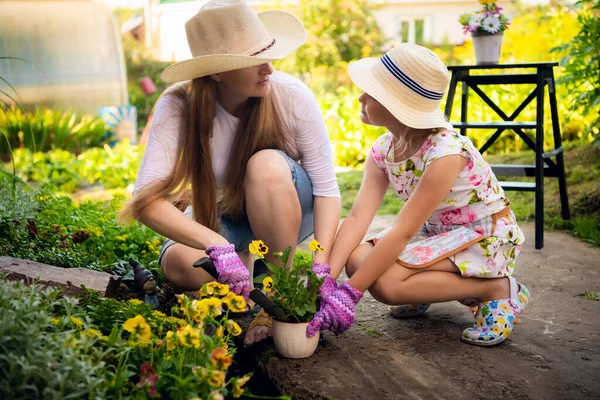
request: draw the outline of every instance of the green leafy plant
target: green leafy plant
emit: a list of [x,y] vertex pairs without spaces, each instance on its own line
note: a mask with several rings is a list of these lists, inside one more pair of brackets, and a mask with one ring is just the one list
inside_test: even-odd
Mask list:
[[575,3],[582,8],[577,17],[580,29],[576,36],[569,42],[551,50],[555,52],[567,51],[569,53],[561,60],[561,64],[565,69],[565,74],[557,82],[566,84],[569,91],[569,111],[592,116],[593,120],[587,129],[587,133],[593,135],[595,144],[600,147],[600,5],[597,1],[581,0]]
[[25,148],[18,148],[13,151],[14,164],[20,178],[27,182],[33,182],[48,183],[54,185],[60,192],[73,193],[82,187],[89,185],[102,185],[105,189],[124,188],[134,183],[136,178],[143,154],[143,146],[131,145],[126,139],[112,147],[106,145],[85,150],[77,156],[70,152],[59,149],[43,152],[34,152]]
[[36,284],[28,286],[21,282],[7,282],[0,278],[0,398],[63,398],[80,399],[103,398],[167,398],[174,399],[239,397],[246,391],[243,387],[250,378],[250,374],[242,377],[226,377],[235,351],[232,337],[242,334],[239,325],[228,318],[228,312],[243,310],[245,306],[244,298],[231,293],[226,286],[214,282],[206,285],[200,291],[202,298],[194,301],[182,295],[173,311],[183,316],[182,320],[153,310],[136,299],[121,304],[115,300],[103,299],[87,291],[80,299],[64,298],[59,288],[46,288]]
[[[87,201],[80,203],[76,203],[68,197],[55,195],[50,188],[45,186],[32,192],[18,187],[14,199],[4,196],[0,196],[0,254],[20,258],[28,259],[66,268],[79,267],[110,271],[112,264],[119,260],[127,260],[131,256],[137,259],[158,277],[162,276],[157,263],[157,257],[163,238],[145,226],[136,222],[128,225],[119,224],[117,214],[126,198],[117,195],[112,201],[96,202]],[[7,178],[0,177],[0,192],[5,192],[11,183]]]
[[[263,284],[265,291],[270,294],[271,300],[284,311],[289,319],[296,322],[307,322],[311,321],[318,308],[318,291],[324,279],[319,279],[311,269],[312,259],[303,255],[300,250],[300,257],[295,257],[290,267],[286,268],[291,251],[291,247],[286,248],[283,252],[276,252],[271,254],[274,262],[267,262],[264,257],[268,252],[268,248],[261,239],[250,243],[250,252],[258,256],[266,265],[270,273],[255,277],[254,282]],[[313,253],[320,250],[320,244],[314,239],[310,246]]]
[[70,111],[63,112],[58,110],[37,108],[34,113],[27,112],[18,106],[2,106],[0,110],[0,126],[6,134],[9,146],[5,143],[0,143],[0,153],[5,153],[11,148],[23,147],[35,151],[46,151],[52,149],[61,149],[79,152],[84,149],[104,144],[108,139],[106,135],[107,130],[102,119],[88,115],[80,117]]
[[[26,286],[21,282],[5,282],[1,278],[0,289],[0,377],[0,398],[107,398],[108,392],[107,358],[112,357],[119,357],[123,349],[114,346],[110,351],[95,344],[101,338],[89,336],[78,326],[84,327],[84,320],[78,310],[74,299],[63,298],[59,289],[45,289],[38,285]],[[121,379],[125,379],[120,371]]]

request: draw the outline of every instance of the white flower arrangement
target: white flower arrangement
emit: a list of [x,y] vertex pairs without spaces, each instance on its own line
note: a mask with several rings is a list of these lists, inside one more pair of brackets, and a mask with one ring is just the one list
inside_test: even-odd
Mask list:
[[467,33],[494,34],[506,30],[510,24],[510,23],[506,17],[502,12],[502,8],[497,6],[495,0],[478,0],[482,7],[483,8],[473,13],[467,13],[463,14],[459,17],[459,21],[463,27],[464,32]]

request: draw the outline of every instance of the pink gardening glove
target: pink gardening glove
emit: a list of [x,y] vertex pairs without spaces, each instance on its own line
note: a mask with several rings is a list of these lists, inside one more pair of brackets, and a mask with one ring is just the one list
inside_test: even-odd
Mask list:
[[318,294],[322,297],[328,296],[334,292],[338,287],[336,280],[330,276],[330,270],[331,268],[327,263],[313,262],[311,269],[316,275],[320,279],[325,279],[322,285],[319,289]]
[[354,321],[355,315],[355,307],[364,294],[352,286],[348,282],[344,282],[330,294],[321,298],[321,303],[320,310],[315,314],[314,319],[307,325],[307,336],[312,337],[321,329],[328,329],[338,336],[350,328]]
[[329,275],[331,271],[331,267],[327,264],[318,262],[313,262],[311,269],[319,279],[325,278],[320,288],[318,294],[322,297],[328,296],[334,292],[335,292],[338,287],[336,281]]
[[237,254],[233,244],[224,244],[220,245],[211,246],[206,249],[206,253],[212,261],[214,266],[218,273],[217,281],[223,284],[227,284],[232,291],[237,294],[243,296],[245,300],[248,300],[251,286],[249,271]]
[[313,262],[311,269],[317,276],[320,280],[330,275],[330,272],[331,268],[328,264],[319,262]]

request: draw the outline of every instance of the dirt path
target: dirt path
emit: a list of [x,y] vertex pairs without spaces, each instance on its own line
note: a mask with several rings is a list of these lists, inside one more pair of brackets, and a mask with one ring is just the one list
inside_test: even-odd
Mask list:
[[[463,344],[460,340],[461,331],[474,321],[467,308],[456,302],[434,305],[426,316],[407,320],[396,320],[389,316],[385,307],[367,294],[358,307],[357,321],[351,330],[339,338],[326,334],[326,343],[320,346],[312,357],[302,360],[289,360],[278,357],[271,351],[263,354],[262,360],[267,373],[284,394],[292,395],[294,399],[330,398],[335,399],[406,399],[519,398],[547,399],[600,398],[600,302],[584,298],[581,293],[600,289],[600,249],[591,247],[562,232],[547,232],[543,251],[534,251],[532,223],[522,227],[528,239],[514,275],[529,287],[532,293],[532,300],[510,338],[503,344],[494,348],[480,348]],[[389,216],[377,217],[371,228],[376,231],[389,225]]]

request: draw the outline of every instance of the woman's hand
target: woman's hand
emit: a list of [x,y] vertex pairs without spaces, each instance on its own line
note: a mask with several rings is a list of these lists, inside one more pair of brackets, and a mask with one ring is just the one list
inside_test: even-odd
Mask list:
[[234,244],[221,244],[208,247],[205,252],[211,259],[218,274],[216,278],[219,283],[227,284],[233,292],[244,297],[246,301],[249,299],[249,294],[251,290],[251,285],[249,271],[236,252]]

